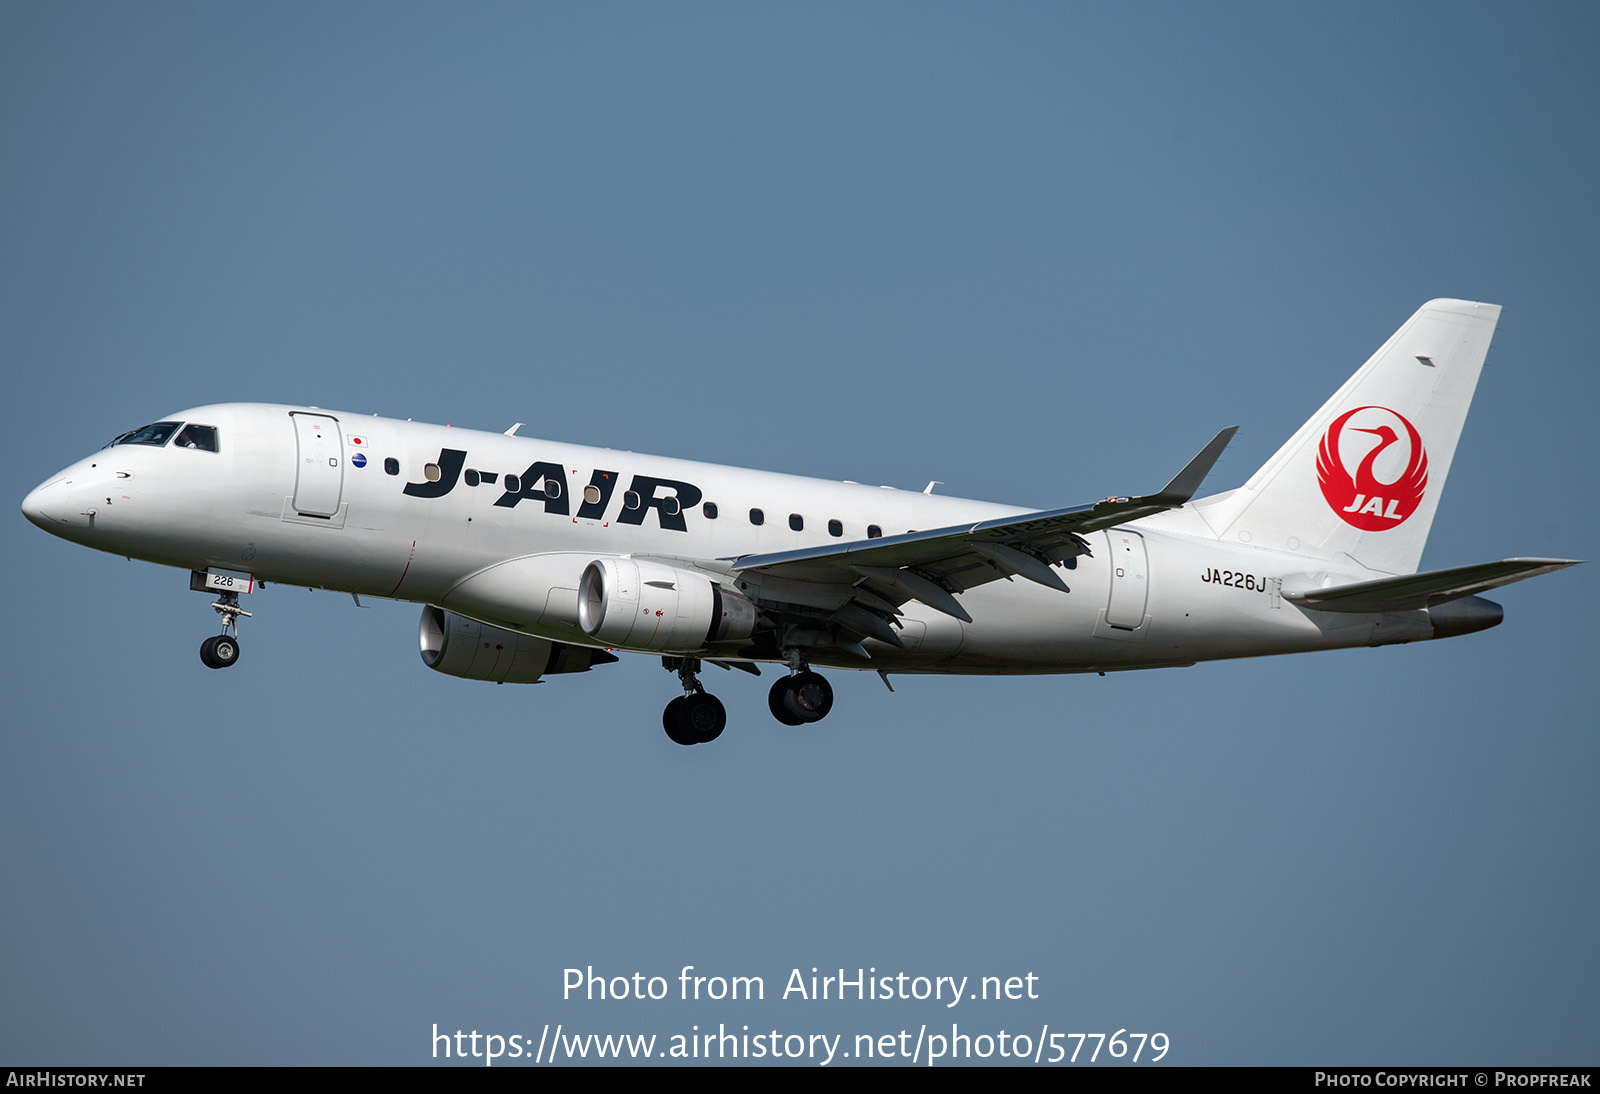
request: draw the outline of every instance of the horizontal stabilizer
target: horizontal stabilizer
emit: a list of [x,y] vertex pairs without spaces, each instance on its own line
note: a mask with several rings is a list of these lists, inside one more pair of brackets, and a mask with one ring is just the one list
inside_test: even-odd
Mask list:
[[1285,591],[1282,598],[1298,605],[1324,611],[1363,613],[1420,609],[1475,595],[1493,588],[1579,564],[1579,560],[1514,558],[1493,562],[1445,569],[1302,592]]

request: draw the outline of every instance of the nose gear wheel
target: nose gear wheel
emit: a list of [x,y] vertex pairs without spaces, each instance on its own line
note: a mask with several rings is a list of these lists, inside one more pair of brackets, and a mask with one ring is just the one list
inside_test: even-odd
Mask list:
[[207,668],[218,669],[230,667],[237,662],[239,655],[239,644],[237,634],[239,616],[250,617],[251,613],[239,607],[238,592],[224,591],[212,605],[213,609],[223,616],[223,634],[210,637],[201,644],[199,657]]
[[229,667],[237,662],[239,654],[239,646],[236,638],[225,634],[209,637],[200,646],[200,658],[207,667],[217,669]]

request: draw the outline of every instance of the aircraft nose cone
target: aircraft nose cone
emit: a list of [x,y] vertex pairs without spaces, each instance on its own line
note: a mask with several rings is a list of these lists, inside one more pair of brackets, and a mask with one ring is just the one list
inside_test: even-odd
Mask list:
[[60,513],[61,492],[59,488],[60,480],[53,480],[35,488],[22,500],[21,511],[30,522],[41,528],[58,534],[66,520]]

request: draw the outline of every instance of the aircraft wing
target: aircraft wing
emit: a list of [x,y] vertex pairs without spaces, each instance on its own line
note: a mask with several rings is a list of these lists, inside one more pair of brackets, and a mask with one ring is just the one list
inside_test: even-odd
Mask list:
[[1295,604],[1324,611],[1361,613],[1421,609],[1476,594],[1493,588],[1578,564],[1577,560],[1514,558],[1499,561],[1451,568],[1301,592],[1284,591],[1283,598]]
[[[967,622],[972,620],[952,595],[997,579],[1019,576],[1065,591],[1067,587],[1050,566],[1089,551],[1084,534],[1184,505],[1194,494],[1238,428],[1225,428],[1160,491],[1146,496],[1109,498],[1091,505],[1035,512],[975,523],[792,551],[746,556],[730,561],[735,572],[753,572],[787,581],[833,585],[870,585],[866,605],[880,611],[884,600],[895,606],[913,599]],[[835,620],[877,637],[877,628],[856,626],[846,617]]]

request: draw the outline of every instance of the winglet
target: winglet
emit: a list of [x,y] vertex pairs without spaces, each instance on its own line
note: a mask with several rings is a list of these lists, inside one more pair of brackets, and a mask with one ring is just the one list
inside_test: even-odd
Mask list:
[[1239,428],[1234,425],[1221,431],[1159,492],[1141,500],[1156,504],[1180,506],[1186,503],[1196,492]]

